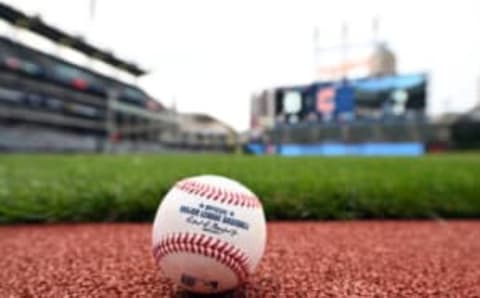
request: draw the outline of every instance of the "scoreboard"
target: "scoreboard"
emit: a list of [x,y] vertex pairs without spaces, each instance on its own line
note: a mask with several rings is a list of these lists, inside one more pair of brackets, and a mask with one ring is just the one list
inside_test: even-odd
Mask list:
[[309,96],[309,90],[308,86],[298,86],[300,87],[295,87],[279,88],[275,90],[275,101],[274,105],[275,107],[275,111],[276,121],[294,124],[302,121],[304,119],[306,111],[306,102]]
[[276,115],[279,120],[291,124],[302,122],[330,121],[343,115],[349,113],[354,113],[355,104],[354,103],[354,89],[349,82],[344,81],[337,83],[318,83],[306,86],[285,88],[280,88],[276,89],[275,105]]
[[[263,101],[274,101],[266,104],[273,106],[273,115],[268,115],[273,118],[271,123],[280,124],[296,124],[316,122],[333,122],[354,121],[354,119],[373,119],[393,117],[403,117],[410,113],[423,114],[426,107],[427,76],[423,74],[410,74],[406,75],[395,75],[376,78],[364,78],[353,80],[344,80],[333,82],[317,82],[307,85],[275,88],[268,93],[273,93],[273,96],[258,98]],[[252,118],[262,116],[257,113]]]

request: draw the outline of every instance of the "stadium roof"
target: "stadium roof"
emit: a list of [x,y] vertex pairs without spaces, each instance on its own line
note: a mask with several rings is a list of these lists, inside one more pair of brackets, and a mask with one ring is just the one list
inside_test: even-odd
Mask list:
[[31,31],[52,41],[74,49],[88,56],[125,71],[135,76],[140,76],[146,74],[146,71],[140,68],[135,64],[122,60],[111,53],[107,51],[97,48],[83,40],[83,38],[73,36],[59,29],[46,24],[37,16],[28,16],[22,12],[0,2],[0,18],[5,20],[15,26],[22,27]]

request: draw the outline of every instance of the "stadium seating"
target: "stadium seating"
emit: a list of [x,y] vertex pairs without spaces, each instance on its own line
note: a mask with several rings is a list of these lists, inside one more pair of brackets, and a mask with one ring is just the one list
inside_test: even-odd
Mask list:
[[98,149],[99,141],[95,136],[90,136],[78,135],[36,127],[20,126],[16,127],[6,126],[0,126],[0,150],[5,151],[20,151],[27,152],[34,151],[57,152],[94,152]]

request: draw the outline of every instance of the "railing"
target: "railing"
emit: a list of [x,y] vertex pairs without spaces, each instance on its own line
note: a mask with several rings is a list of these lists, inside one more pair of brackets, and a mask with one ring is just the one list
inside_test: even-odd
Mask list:
[[421,142],[425,143],[430,142],[442,142],[447,143],[451,141],[451,134],[449,126],[445,124],[438,124],[407,122],[389,123],[374,122],[370,123],[352,123],[339,125],[307,124],[292,126],[278,126],[265,134],[263,142],[273,144],[286,144],[290,143],[299,144],[306,144],[328,142],[357,143],[370,142]]

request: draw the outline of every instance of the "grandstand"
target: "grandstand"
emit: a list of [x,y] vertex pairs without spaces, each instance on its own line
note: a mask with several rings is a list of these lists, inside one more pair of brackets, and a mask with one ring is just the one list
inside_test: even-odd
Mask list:
[[[115,151],[116,147],[134,148],[139,146],[125,146],[125,144],[147,144],[142,147],[157,148],[166,142],[175,143],[175,135],[178,125],[175,114],[138,87],[99,73],[92,69],[71,63],[59,57],[48,54],[13,39],[0,36],[0,129],[1,133],[0,150],[35,151],[41,150],[56,151]],[[0,18],[16,26],[20,26],[62,46],[67,46],[91,58],[96,59],[137,77],[147,73],[136,65],[122,60],[110,53],[99,49],[79,38],[71,36],[57,28],[53,28],[36,17],[30,17],[4,4],[0,4]]]

